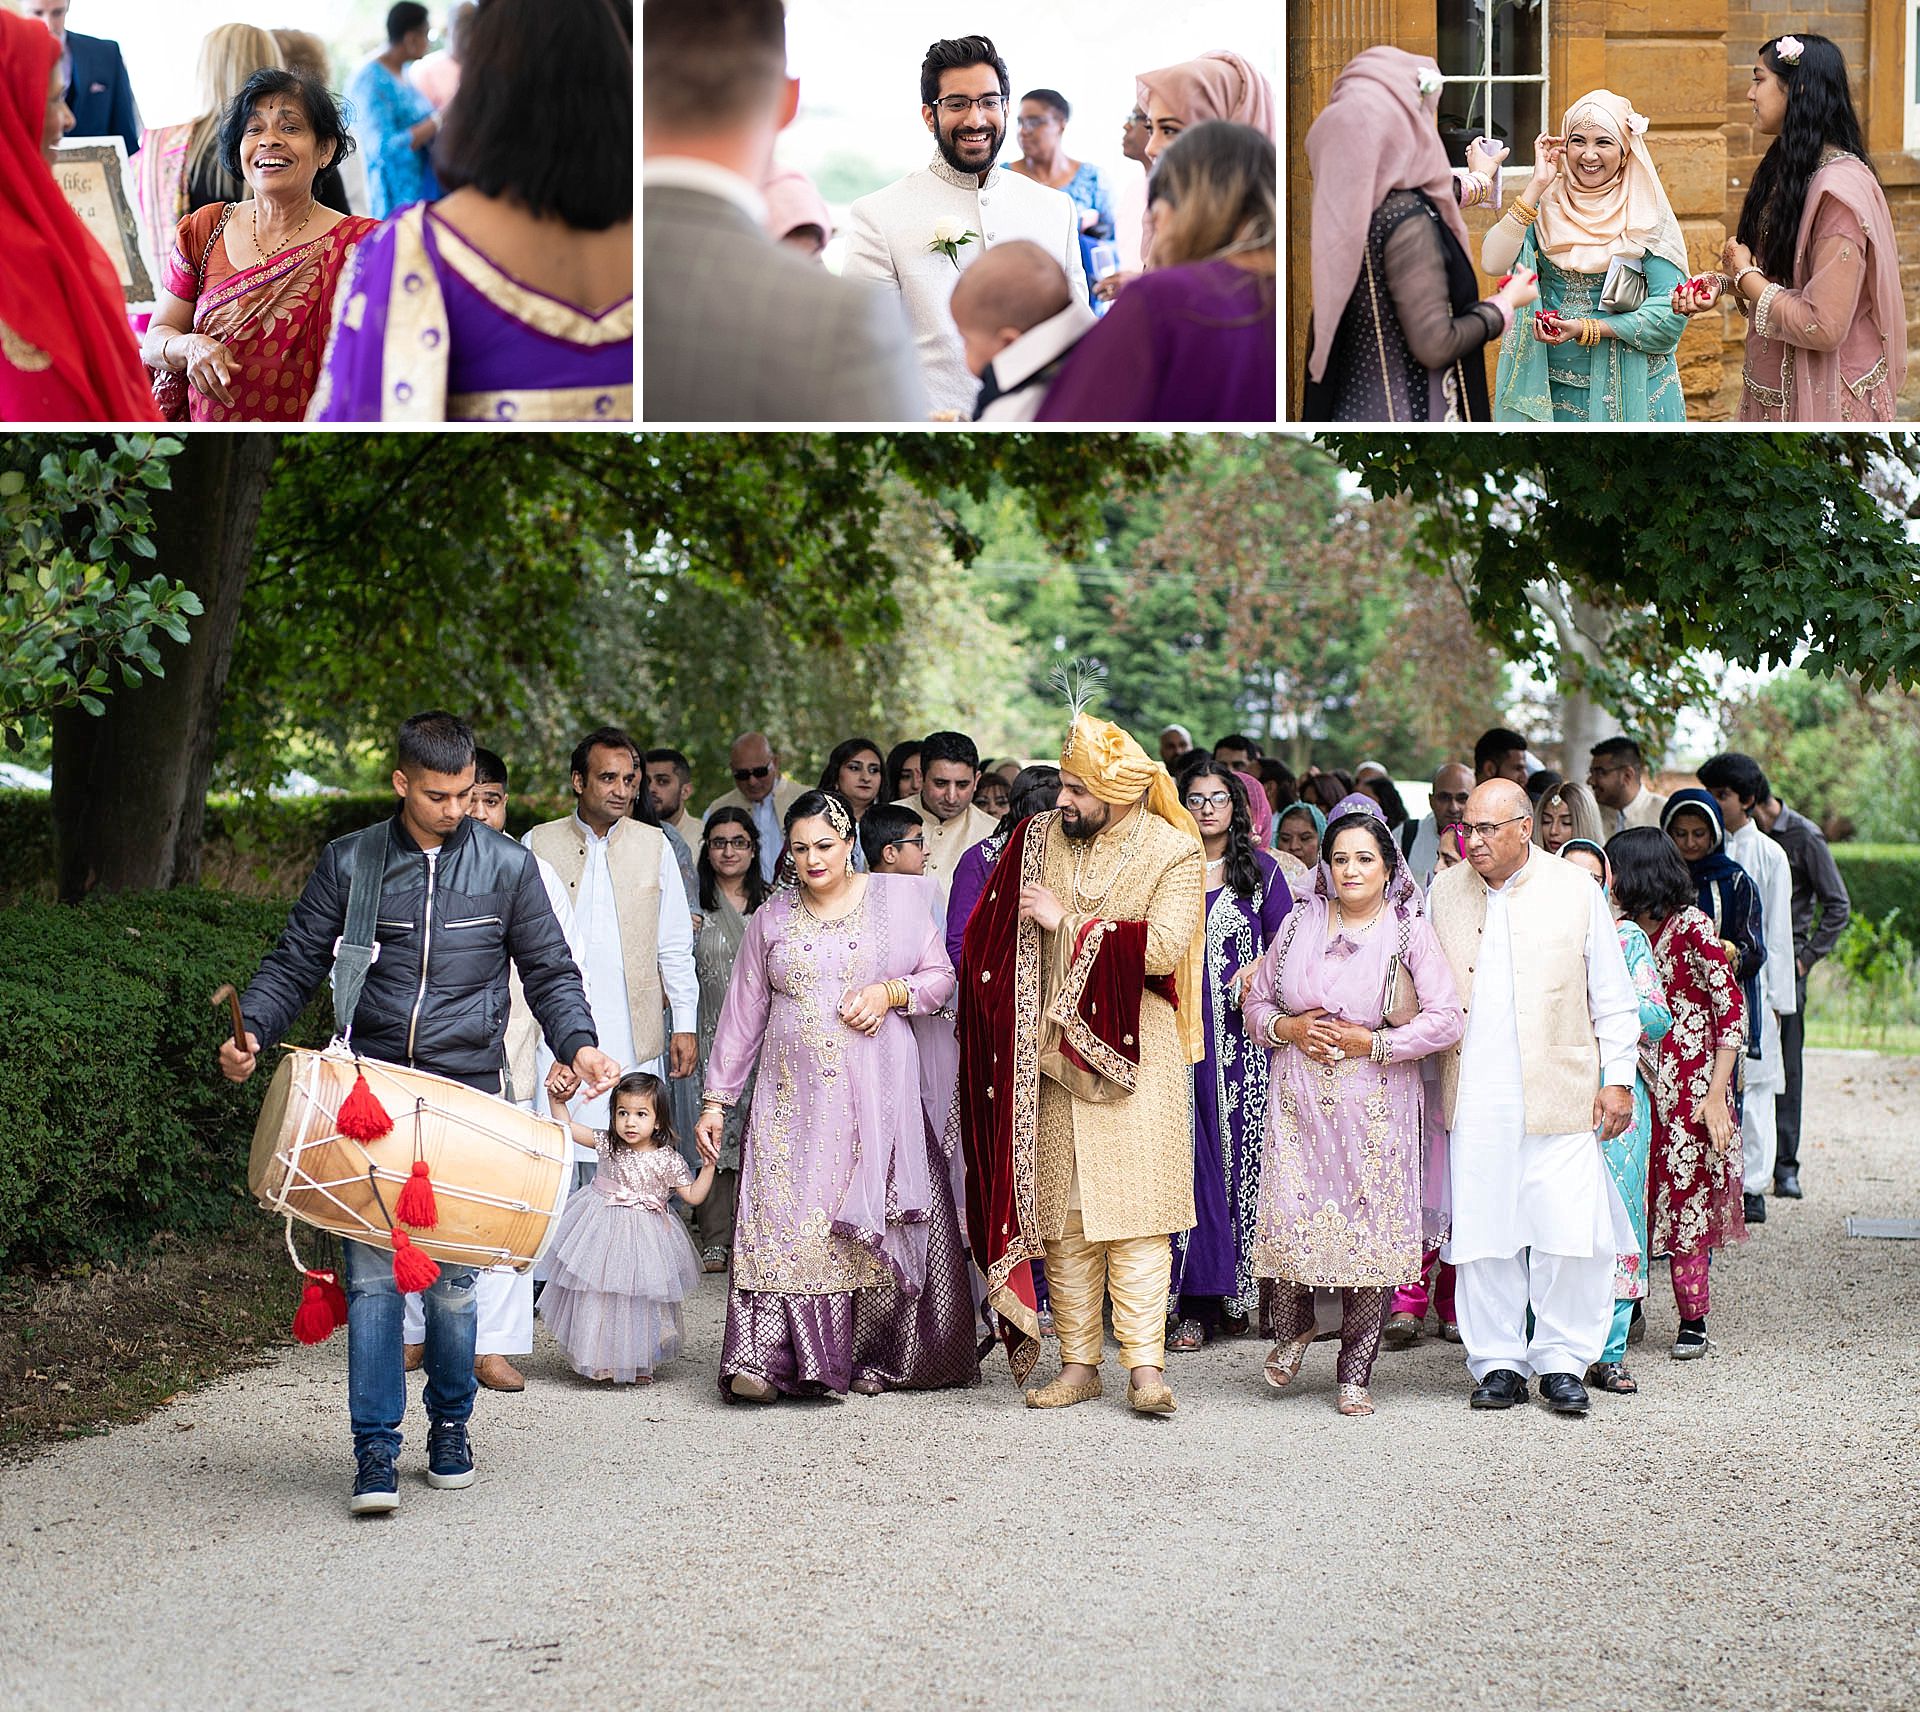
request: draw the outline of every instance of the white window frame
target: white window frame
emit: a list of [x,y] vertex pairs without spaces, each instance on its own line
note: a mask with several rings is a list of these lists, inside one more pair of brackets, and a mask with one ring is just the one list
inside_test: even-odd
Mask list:
[[[1539,73],[1494,75],[1492,65],[1495,31],[1493,26],[1499,11],[1515,4],[1515,0],[1476,0],[1486,11],[1480,73],[1472,75],[1452,75],[1442,72],[1444,85],[1484,90],[1487,94],[1486,113],[1490,117],[1492,89],[1498,85],[1538,85],[1541,93],[1541,124],[1550,129],[1552,113],[1549,89],[1550,0],[1534,0],[1539,17],[1540,66]],[[1510,154],[1502,175],[1532,174],[1531,139],[1515,137],[1509,143]],[[1913,14],[1920,11],[1920,0],[1903,0],[1909,9],[1909,26],[1911,31]],[[1910,146],[1915,120],[1913,110],[1908,113]]]

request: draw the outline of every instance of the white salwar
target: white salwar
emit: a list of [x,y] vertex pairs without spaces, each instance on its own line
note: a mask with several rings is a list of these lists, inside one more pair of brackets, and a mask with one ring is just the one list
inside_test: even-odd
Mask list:
[[[523,1273],[505,1269],[480,1270],[475,1281],[476,1325],[475,1358],[493,1354],[512,1356],[530,1354],[533,1348],[535,1279],[531,1269]],[[541,877],[577,967],[581,957],[572,905],[561,877],[545,860],[535,856]],[[421,1296],[416,1292],[403,1297],[403,1342],[418,1345],[425,1342],[425,1319]],[[516,1101],[524,1110],[545,1112],[544,1088],[538,1083],[529,1096]]]
[[1784,850],[1749,820],[1739,831],[1726,834],[1725,852],[1748,873],[1760,895],[1766,959],[1760,973],[1761,1012],[1760,1057],[1745,1059],[1746,1077],[1741,1122],[1744,1191],[1764,1195],[1772,1186],[1777,1151],[1776,1100],[1786,1084],[1779,1016],[1794,1012],[1798,1005],[1792,914],[1792,872]]
[[[1560,1372],[1580,1377],[1605,1348],[1613,1310],[1613,1274],[1622,1218],[1594,1129],[1555,1135],[1526,1132],[1508,897],[1508,885],[1490,889],[1461,1053],[1454,1125],[1449,1135],[1453,1227],[1444,1257],[1456,1266],[1458,1322],[1474,1381],[1502,1367],[1532,1378]],[[1638,1002],[1602,891],[1595,886],[1585,941],[1588,1004],[1604,1084],[1632,1088],[1639,1028]]]

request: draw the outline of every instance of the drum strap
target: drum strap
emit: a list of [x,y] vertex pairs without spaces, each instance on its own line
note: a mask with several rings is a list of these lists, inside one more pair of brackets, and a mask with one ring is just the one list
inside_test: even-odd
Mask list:
[[351,850],[348,900],[343,933],[336,944],[331,980],[337,1034],[344,1040],[350,1038],[352,1022],[370,967],[377,954],[376,933],[388,838],[388,823],[384,821],[355,835]]

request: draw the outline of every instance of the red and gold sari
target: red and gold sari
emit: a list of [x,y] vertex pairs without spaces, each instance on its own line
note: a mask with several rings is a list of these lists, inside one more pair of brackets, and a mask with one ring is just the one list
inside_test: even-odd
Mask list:
[[165,289],[194,306],[192,331],[223,343],[233,357],[232,404],[223,404],[190,388],[187,395],[190,419],[197,422],[265,421],[302,422],[319,377],[333,320],[335,295],[351,259],[354,246],[378,224],[365,216],[348,216],[320,236],[252,266],[234,271],[217,230],[223,209],[211,204],[181,221],[165,271]]

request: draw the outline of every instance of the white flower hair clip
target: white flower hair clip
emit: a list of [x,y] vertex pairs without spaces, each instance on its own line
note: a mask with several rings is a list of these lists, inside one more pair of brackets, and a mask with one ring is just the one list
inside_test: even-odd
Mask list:
[[1626,119],[1626,128],[1635,137],[1644,136],[1649,126],[1649,121],[1644,115],[1629,109]]
[[1444,86],[1444,81],[1437,68],[1430,66],[1423,66],[1417,74],[1417,88],[1419,96],[1423,99],[1438,95]]
[[1791,66],[1797,66],[1804,52],[1804,45],[1796,36],[1784,35],[1777,39],[1774,45],[1774,55],[1781,63]]

